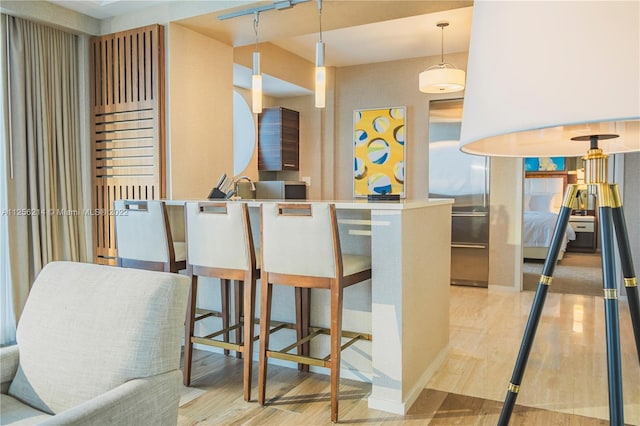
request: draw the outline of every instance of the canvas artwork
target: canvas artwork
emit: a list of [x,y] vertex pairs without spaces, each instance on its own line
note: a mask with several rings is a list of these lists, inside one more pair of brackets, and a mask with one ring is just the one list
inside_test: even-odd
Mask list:
[[565,168],[565,157],[530,157],[525,159],[524,163],[526,172],[549,171],[563,171]]
[[405,197],[405,127],[406,107],[390,107],[388,108],[355,110],[353,119],[354,129],[353,139],[354,159],[354,197],[360,197],[372,194],[397,194],[401,197]]

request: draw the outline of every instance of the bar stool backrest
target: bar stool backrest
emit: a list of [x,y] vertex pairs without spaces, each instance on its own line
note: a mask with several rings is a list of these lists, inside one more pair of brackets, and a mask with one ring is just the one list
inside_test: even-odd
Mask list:
[[114,204],[115,216],[115,228],[117,254],[118,258],[155,262],[169,263],[174,256],[173,245],[169,228],[165,205],[163,201],[153,200],[115,200]]
[[188,264],[212,268],[220,268],[242,270],[248,270],[255,265],[255,258],[252,262],[253,243],[248,221],[248,209],[246,203],[222,202],[187,202],[185,208],[187,254]]
[[334,278],[342,274],[342,264],[334,204],[323,203],[300,204],[264,203],[261,207],[262,268],[264,272],[319,277]]

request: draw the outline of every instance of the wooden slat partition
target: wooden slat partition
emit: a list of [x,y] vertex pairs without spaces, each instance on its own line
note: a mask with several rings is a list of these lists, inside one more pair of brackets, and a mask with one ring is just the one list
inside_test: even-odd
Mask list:
[[90,44],[91,106],[91,130],[93,185],[93,207],[94,259],[96,263],[115,264],[114,214],[113,203],[117,198],[138,199],[156,199],[165,197],[164,60],[164,28],[158,24],[136,29],[92,38]]

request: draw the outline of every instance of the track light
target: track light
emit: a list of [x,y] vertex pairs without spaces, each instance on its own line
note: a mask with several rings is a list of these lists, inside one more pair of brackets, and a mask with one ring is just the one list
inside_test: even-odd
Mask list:
[[255,12],[253,25],[256,39],[255,43],[256,47],[253,56],[252,86],[252,112],[257,114],[262,112],[262,78],[260,70],[260,54],[258,50],[258,34],[259,12]]
[[319,22],[319,36],[320,40],[316,43],[316,57],[315,80],[315,107],[320,108],[325,108],[326,88],[326,69],[324,65],[324,44],[322,40],[322,0],[318,0]]

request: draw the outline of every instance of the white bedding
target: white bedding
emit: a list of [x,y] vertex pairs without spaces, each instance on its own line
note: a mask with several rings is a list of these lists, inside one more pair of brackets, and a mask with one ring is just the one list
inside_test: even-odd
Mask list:
[[[524,211],[523,237],[524,247],[548,247],[550,246],[558,215],[555,213],[543,211]],[[576,236],[570,224],[567,224],[567,228],[564,236],[562,240],[561,251],[564,252],[568,241],[575,240]]]

